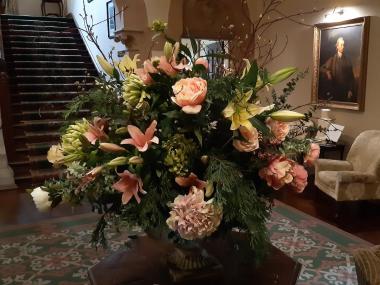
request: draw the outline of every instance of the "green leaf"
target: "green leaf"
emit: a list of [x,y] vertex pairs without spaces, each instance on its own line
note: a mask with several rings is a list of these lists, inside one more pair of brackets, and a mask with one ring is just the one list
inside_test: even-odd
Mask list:
[[119,83],[120,79],[120,75],[117,69],[115,67],[113,70],[113,76]]
[[259,70],[256,61],[251,64],[251,67],[247,74],[244,76],[243,80],[243,84],[254,87],[256,86],[257,79]]
[[193,54],[196,55],[198,51],[198,47],[197,43],[194,38],[190,38],[190,41],[192,46]]
[[202,140],[203,142],[202,134],[200,130],[201,129],[196,129],[195,128],[194,133],[199,142],[201,147],[202,147]]
[[181,117],[181,112],[177,110],[172,110],[174,111],[170,111],[162,114],[165,116],[172,119],[177,119]]
[[250,120],[250,121],[255,128],[259,131],[263,133],[264,135],[268,135],[270,134],[270,130],[269,129],[263,122],[258,119],[254,117],[253,116]]

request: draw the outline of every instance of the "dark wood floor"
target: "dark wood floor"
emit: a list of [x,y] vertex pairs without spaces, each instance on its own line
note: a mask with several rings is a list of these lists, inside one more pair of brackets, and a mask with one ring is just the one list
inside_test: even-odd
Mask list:
[[[373,202],[362,202],[345,205],[340,211],[341,215],[337,218],[335,217],[336,209],[336,204],[333,200],[322,193],[315,186],[310,186],[301,194],[296,194],[290,191],[284,190],[276,191],[276,198],[281,201],[302,211],[310,215],[336,226],[361,238],[375,244],[380,244],[380,204]],[[34,223],[47,219],[84,213],[91,211],[90,206],[81,206],[74,209],[67,205],[62,205],[47,213],[41,213],[37,211],[31,198],[28,194],[21,190],[13,190],[9,191],[0,191],[0,227],[7,225]]]

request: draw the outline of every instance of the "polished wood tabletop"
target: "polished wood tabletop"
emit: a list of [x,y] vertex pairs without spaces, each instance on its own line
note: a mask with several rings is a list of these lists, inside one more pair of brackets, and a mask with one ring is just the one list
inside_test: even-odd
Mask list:
[[235,244],[221,240],[210,242],[204,245],[208,253],[215,257],[221,262],[222,268],[216,275],[208,276],[205,274],[196,274],[198,278],[179,283],[173,283],[170,277],[168,267],[166,263],[166,257],[173,248],[171,244],[145,236],[134,241],[130,249],[119,251],[110,256],[88,270],[90,284],[95,285],[154,285],[188,284],[211,285],[216,284],[220,285],[234,284],[245,285],[243,284],[268,285],[274,284],[283,285],[295,284],[297,280],[301,267],[302,266],[273,246],[269,245],[269,253],[267,258],[260,265],[256,266],[252,258],[248,259],[241,256],[248,251],[246,249],[237,247]]

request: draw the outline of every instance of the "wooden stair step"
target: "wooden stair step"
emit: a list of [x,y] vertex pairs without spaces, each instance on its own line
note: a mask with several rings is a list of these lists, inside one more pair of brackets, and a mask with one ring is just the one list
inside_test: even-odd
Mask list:
[[[60,43],[44,42],[38,41],[40,42],[30,42],[29,41],[28,46],[32,48],[35,47],[39,47],[58,48],[67,48],[76,47],[85,48],[84,44],[82,43]],[[10,40],[4,43],[4,47],[21,47],[25,46],[25,42],[24,41],[20,41]]]
[[74,27],[61,26],[57,25],[41,25],[43,26],[35,25],[31,25],[27,23],[25,24],[20,24],[8,23],[5,21],[3,21],[3,27],[5,27],[9,29],[10,30],[37,30],[35,31],[42,30],[52,30],[56,31],[73,30],[77,31],[77,29],[74,25]]
[[40,140],[46,137],[58,137],[60,136],[60,132],[58,131],[25,131],[24,134],[15,136],[15,139],[20,139],[22,140],[34,138],[36,137],[40,139]]
[[21,121],[13,126],[17,127],[34,126],[44,125],[49,126],[62,125],[64,122],[64,120],[51,120],[48,119],[44,120],[29,120]]
[[58,100],[52,101],[48,100],[50,101],[21,101],[17,103],[13,103],[12,106],[21,106],[38,105],[52,105],[61,104],[65,105],[71,102],[71,100]]
[[48,75],[53,76],[74,75],[78,75],[97,76],[98,74],[96,69],[92,68],[59,68],[43,68],[39,67],[35,68],[31,67],[32,68],[21,68],[19,67],[14,69],[9,72],[12,76],[17,74],[19,76],[32,74],[37,75],[44,75],[42,76]]

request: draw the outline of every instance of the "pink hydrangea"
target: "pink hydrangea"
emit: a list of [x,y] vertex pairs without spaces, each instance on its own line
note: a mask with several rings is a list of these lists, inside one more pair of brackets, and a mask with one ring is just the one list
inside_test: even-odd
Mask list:
[[166,222],[170,229],[178,232],[183,239],[190,240],[201,239],[209,236],[216,231],[219,226],[222,219],[222,208],[211,200],[205,201],[204,198],[204,191],[195,187],[192,187],[188,195],[180,195],[175,198],[174,202],[169,205],[171,209],[169,217]]

